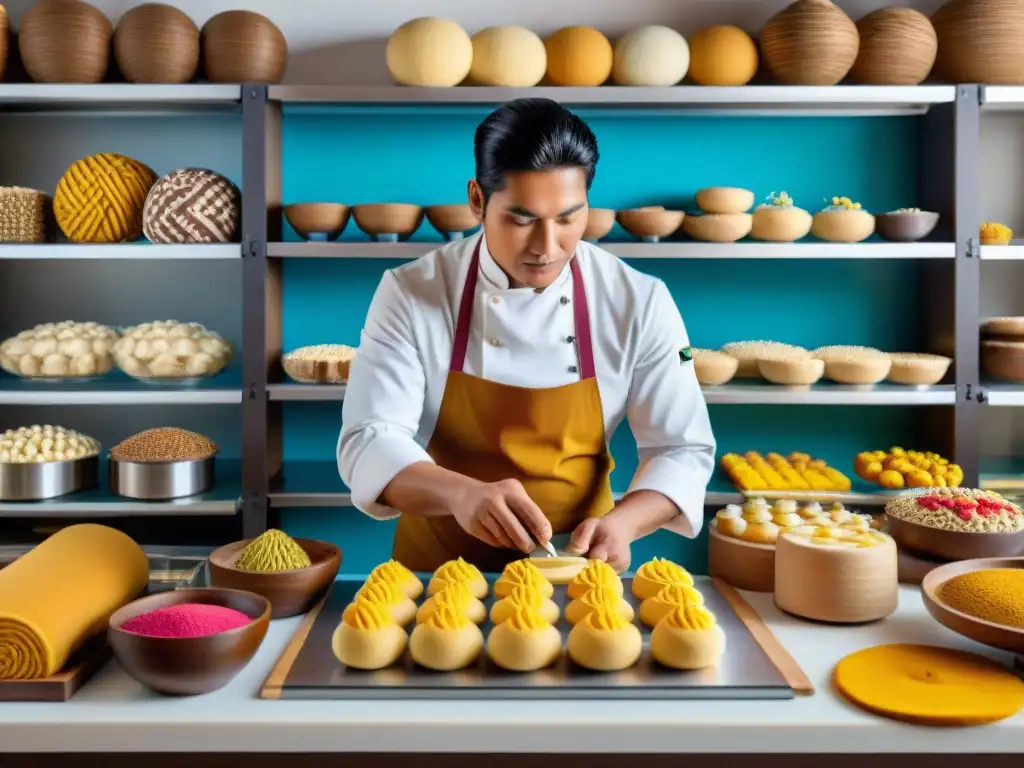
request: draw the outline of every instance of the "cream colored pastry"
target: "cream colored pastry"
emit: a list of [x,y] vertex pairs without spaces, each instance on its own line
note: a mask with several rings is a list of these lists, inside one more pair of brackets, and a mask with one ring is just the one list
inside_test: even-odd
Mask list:
[[482,601],[475,597],[466,585],[460,582],[454,582],[425,600],[416,613],[416,624],[423,623],[437,610],[442,606],[446,606],[455,611],[464,612],[470,620],[477,624],[483,623],[487,616],[487,611]]
[[595,587],[569,603],[565,610],[565,618],[569,623],[575,625],[594,609],[603,608],[616,612],[627,621],[632,621],[635,614],[633,607],[620,593],[606,587]]
[[822,515],[822,508],[819,502],[809,502],[798,509],[798,514],[806,520],[816,518]]
[[806,524],[815,526],[816,527],[835,527],[838,525],[829,516],[825,515],[811,518],[805,520]]
[[494,597],[503,598],[508,596],[517,585],[527,584],[533,586],[546,597],[551,597],[554,591],[552,584],[543,577],[535,564],[529,559],[521,559],[510,563],[504,568],[503,572],[494,585]]
[[871,528],[871,524],[870,516],[854,514],[848,519],[840,522],[839,527],[843,529],[851,530],[859,532],[868,532]]
[[700,669],[717,665],[725,649],[725,635],[712,613],[703,607],[691,604],[677,607],[663,618],[655,627],[650,638],[651,655],[661,665],[675,669],[688,670]]
[[739,505],[733,504],[728,504],[728,505],[716,513],[716,518],[720,520],[723,519],[730,519],[741,518],[743,510]]
[[679,606],[684,606],[692,603],[699,606],[704,606],[704,597],[694,586],[683,583],[676,583],[665,587],[654,597],[643,601],[640,606],[639,614],[642,622],[648,626],[653,627],[666,615]]
[[655,558],[639,566],[632,581],[632,593],[637,599],[644,600],[653,597],[665,586],[679,582],[693,585],[693,578],[682,566],[662,558]]
[[112,349],[120,335],[113,328],[93,322],[64,321],[38,325],[0,343],[0,368],[16,376],[58,378],[90,377],[104,375],[114,367]]
[[840,524],[849,520],[854,514],[845,509],[833,509],[828,514],[829,518],[834,522]]
[[465,584],[476,598],[482,599],[487,596],[489,587],[486,580],[478,568],[460,557],[457,559],[446,562],[435,571],[427,587],[427,595],[431,596],[452,582],[460,582]]
[[717,529],[721,534],[735,538],[742,538],[743,535],[748,525],[747,521],[741,517],[727,518],[716,519],[716,525]]
[[171,320],[144,323],[124,329],[120,338],[113,344],[112,353],[118,367],[130,376],[137,378],[183,378],[211,376],[221,371],[234,357],[234,349],[221,336],[198,323],[181,323]]
[[770,520],[765,522],[749,523],[743,535],[743,540],[753,543],[762,544],[775,544],[780,530],[779,526]]
[[780,527],[787,528],[795,527],[803,524],[803,519],[795,512],[785,512],[781,513],[776,513],[772,518],[771,522]]
[[362,599],[383,607],[388,610],[399,625],[404,626],[410,623],[416,615],[416,603],[409,598],[401,588],[394,583],[382,580],[368,581],[356,592],[356,599]]
[[599,586],[616,591],[620,596],[623,592],[623,585],[619,576],[612,567],[603,561],[591,560],[577,575],[569,584],[567,588],[567,594],[570,599],[576,599],[595,587]]
[[343,611],[342,620],[332,636],[332,652],[342,664],[356,669],[375,670],[390,666],[400,659],[407,645],[408,636],[405,630],[397,624],[386,607],[358,598]]
[[788,528],[783,532],[786,534],[791,534],[802,537],[807,538],[811,537],[816,529],[817,530],[816,526],[804,523],[805,524],[792,528]]
[[565,556],[563,557],[541,557],[533,558],[534,563],[541,575],[554,585],[562,585],[569,584],[588,563],[587,559],[583,557]]
[[534,609],[518,604],[507,620],[496,625],[489,633],[486,646],[488,657],[501,668],[517,672],[535,671],[553,664],[561,654],[562,646],[561,633]]
[[813,545],[824,547],[843,548],[856,548],[857,544],[849,534],[853,532],[845,532],[836,527],[832,528],[822,526],[815,529],[809,541]]
[[581,667],[596,671],[616,671],[628,668],[637,662],[642,650],[642,637],[638,628],[615,611],[602,606],[587,614],[583,619],[574,625],[568,636],[567,647],[570,658]]
[[396,560],[391,559],[375,567],[371,572],[367,581],[384,580],[394,583],[411,599],[416,600],[424,592],[424,586],[420,578],[414,573]]
[[796,513],[798,508],[797,501],[790,499],[781,499],[776,501],[772,508],[773,515]]
[[773,518],[771,510],[767,507],[762,507],[757,509],[746,511],[743,513],[742,518],[749,524],[756,524],[760,523],[771,522]]
[[742,506],[742,511],[744,514],[761,509],[770,509],[770,504],[763,498],[759,497],[755,497],[747,500]]
[[556,623],[559,617],[559,607],[551,598],[546,596],[532,584],[523,584],[514,587],[510,595],[493,603],[490,612],[490,619],[493,624],[497,625],[507,620],[517,607],[525,607],[535,611],[546,621],[552,624]]
[[466,614],[453,610],[447,606],[440,606],[425,622],[416,625],[409,639],[409,648],[412,659],[421,666],[437,671],[452,671],[462,669],[470,665],[478,658],[483,647],[483,636],[478,626],[472,622]]

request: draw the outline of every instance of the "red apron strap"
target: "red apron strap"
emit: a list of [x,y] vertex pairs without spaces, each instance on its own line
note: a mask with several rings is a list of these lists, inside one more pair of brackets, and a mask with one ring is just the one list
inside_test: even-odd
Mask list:
[[585,287],[579,264],[579,256],[574,256],[570,263],[573,280],[574,325],[581,380],[590,379],[596,376],[589,311]]
[[472,255],[461,298],[459,311],[455,328],[453,349],[449,371],[454,372],[463,372],[468,347],[473,307],[475,299],[479,268],[479,258],[482,239],[482,234],[477,242]]

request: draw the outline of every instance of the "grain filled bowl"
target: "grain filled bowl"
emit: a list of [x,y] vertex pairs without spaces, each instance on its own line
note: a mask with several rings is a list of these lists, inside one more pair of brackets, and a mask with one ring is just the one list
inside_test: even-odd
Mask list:
[[342,552],[337,546],[328,542],[311,539],[298,538],[291,540],[307,553],[310,566],[288,570],[266,571],[243,570],[237,566],[239,558],[254,539],[245,539],[220,547],[209,556],[208,563],[210,582],[212,586],[247,591],[263,596],[271,603],[271,618],[276,619],[298,615],[307,611],[321,599],[336,578],[342,559]]
[[111,492],[123,497],[144,500],[169,500],[197,495],[211,488],[215,482],[215,458],[219,450],[218,445],[202,434],[178,428],[164,427],[142,431],[111,447],[108,456],[108,481]]
[[[265,597],[243,591],[213,588],[195,588],[158,593],[131,602],[114,613],[109,619],[108,638],[115,656],[126,673],[142,685],[158,693],[173,695],[196,695],[210,692],[225,686],[248,664],[265,638],[270,619],[270,604]],[[124,626],[151,612],[196,605],[218,607],[243,614],[250,620],[241,626],[212,634],[191,637],[155,636],[127,630]],[[169,617],[161,626],[167,627],[172,624]]]

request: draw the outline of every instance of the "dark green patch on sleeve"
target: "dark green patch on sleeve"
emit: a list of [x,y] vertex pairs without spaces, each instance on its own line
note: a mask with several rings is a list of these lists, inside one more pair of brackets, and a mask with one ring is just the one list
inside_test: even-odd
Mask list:
[[692,362],[693,358],[691,347],[687,346],[680,349],[679,351],[679,355],[680,365]]

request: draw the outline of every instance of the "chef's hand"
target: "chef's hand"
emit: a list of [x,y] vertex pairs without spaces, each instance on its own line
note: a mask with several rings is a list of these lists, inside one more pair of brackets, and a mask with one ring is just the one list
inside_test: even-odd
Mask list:
[[630,546],[635,537],[631,529],[623,517],[610,514],[602,518],[590,518],[583,521],[573,532],[570,543],[565,549],[567,553],[607,562],[620,574],[629,568],[631,556]]
[[491,483],[475,483],[465,494],[461,494],[453,509],[453,515],[461,527],[471,535],[492,546],[519,550],[529,554],[536,549],[537,544],[549,541],[552,534],[550,523],[539,508],[529,496],[521,483],[513,478]]

